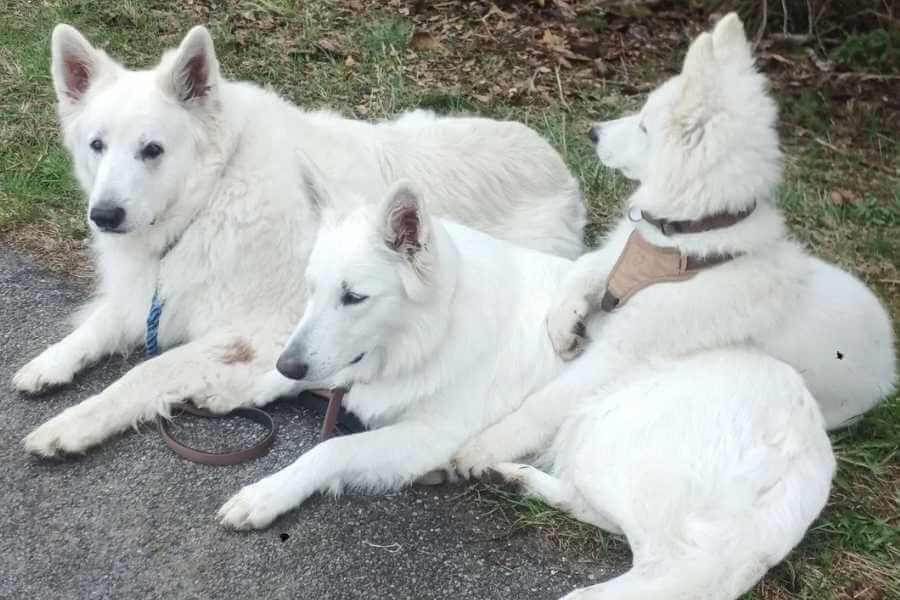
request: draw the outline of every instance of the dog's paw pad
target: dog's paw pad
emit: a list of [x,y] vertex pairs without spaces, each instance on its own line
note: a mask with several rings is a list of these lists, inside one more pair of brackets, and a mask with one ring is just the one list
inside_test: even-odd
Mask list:
[[586,335],[586,328],[585,324],[583,320],[578,320],[574,325],[572,329],[572,333],[577,337],[583,339]]
[[277,511],[272,510],[272,503],[267,501],[264,495],[255,485],[245,487],[226,502],[217,513],[217,518],[222,525],[236,530],[260,529],[268,526],[278,515]]
[[494,485],[504,485],[510,482],[505,475],[493,467],[488,467],[482,472],[481,479],[482,482]]
[[32,360],[20,369],[12,378],[12,385],[15,390],[28,394],[39,394],[71,382],[74,372],[61,357],[53,353],[53,347]]
[[510,488],[515,491],[521,491],[523,487],[523,480],[525,472],[534,468],[528,465],[512,463],[499,463],[491,466],[486,469],[483,477],[483,481],[498,485],[503,485]]
[[580,354],[583,349],[587,339],[587,332],[584,320],[586,316],[588,307],[585,302],[580,300],[575,302],[565,302],[549,312],[547,319],[547,330],[554,348],[561,357],[568,360]]
[[46,458],[55,458],[66,452],[58,435],[44,430],[44,428],[39,428],[23,438],[23,444],[27,452],[33,455]]

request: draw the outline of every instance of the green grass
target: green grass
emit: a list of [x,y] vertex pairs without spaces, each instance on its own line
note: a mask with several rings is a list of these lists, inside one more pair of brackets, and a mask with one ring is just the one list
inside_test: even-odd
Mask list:
[[[0,205],[0,233],[13,234],[32,227],[41,236],[76,238],[86,235],[83,203],[57,132],[49,64],[49,35],[55,22],[66,21],[78,27],[94,43],[133,68],[153,65],[164,48],[176,45],[191,24],[205,23],[211,28],[224,74],[265,84],[305,107],[330,106],[357,118],[378,119],[406,109],[423,107],[446,113],[468,112],[525,122],[549,138],[583,183],[593,223],[587,234],[592,243],[634,185],[598,165],[585,135],[590,121],[615,117],[640,105],[641,97],[621,94],[616,86],[602,85],[579,93],[564,78],[558,87],[552,69],[543,74],[546,94],[535,93],[507,76],[512,68],[521,68],[527,77],[535,73],[520,40],[501,39],[486,52],[483,39],[462,37],[481,26],[477,17],[463,16],[455,30],[461,36],[443,35],[439,49],[412,52],[407,45],[417,27],[412,19],[391,8],[349,10],[346,2],[267,0],[237,2],[232,10],[207,12],[203,4],[84,0],[65,2],[0,0]],[[832,435],[840,464],[830,504],[802,544],[748,598],[805,598],[826,600],[900,598],[900,538],[900,399],[896,394],[855,426]],[[789,137],[787,178],[779,197],[793,230],[814,252],[857,273],[883,297],[896,321],[900,314],[900,186],[896,178],[865,170],[854,151],[838,157],[815,138],[831,143],[832,120],[828,97],[809,89],[794,96],[779,98],[786,125],[809,133]],[[626,551],[624,543],[533,501],[522,499],[497,488],[477,487],[477,507],[507,521],[511,533],[522,528],[539,529],[562,547],[601,560],[605,553]],[[860,110],[860,133],[883,165],[900,155],[897,133],[881,129],[879,115]],[[863,181],[853,202],[836,204],[830,193],[848,181]],[[626,71],[654,84],[667,65],[629,65]],[[863,596],[867,584],[882,595]]]

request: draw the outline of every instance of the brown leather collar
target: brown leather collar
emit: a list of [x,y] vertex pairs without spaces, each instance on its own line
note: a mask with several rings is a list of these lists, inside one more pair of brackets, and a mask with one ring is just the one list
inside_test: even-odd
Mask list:
[[757,205],[755,200],[750,206],[737,213],[718,213],[695,220],[679,220],[671,221],[664,218],[658,218],[645,211],[641,211],[642,219],[657,228],[664,235],[699,233],[733,226],[753,213]]

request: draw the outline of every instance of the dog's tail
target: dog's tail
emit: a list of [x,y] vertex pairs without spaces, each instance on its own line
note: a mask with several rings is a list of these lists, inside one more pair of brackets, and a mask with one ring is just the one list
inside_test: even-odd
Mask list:
[[752,587],[765,573],[769,566],[763,561],[745,556],[746,562],[729,561],[723,556],[695,553],[685,554],[679,561],[668,561],[650,564],[636,564],[626,573],[609,581],[577,591],[578,600],[733,600]]

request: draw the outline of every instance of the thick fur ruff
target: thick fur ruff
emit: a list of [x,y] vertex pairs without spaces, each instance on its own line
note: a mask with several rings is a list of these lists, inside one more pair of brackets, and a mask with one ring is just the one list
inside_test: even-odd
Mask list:
[[[82,451],[185,398],[219,412],[252,401],[252,382],[270,367],[304,309],[304,270],[320,221],[314,190],[305,185],[303,173],[315,169],[352,192],[339,197],[348,206],[382,196],[394,179],[407,176],[429,194],[432,211],[509,241],[571,258],[581,254],[584,212],[578,184],[549,143],[522,124],[475,118],[441,118],[420,110],[379,125],[350,120],[329,112],[305,112],[258,86],[222,79],[209,33],[200,26],[190,31],[177,50],[167,53],[156,68],[146,71],[127,71],[67,25],[54,29],[52,71],[65,143],[72,156],[76,175],[86,194],[100,283],[95,298],[82,310],[76,330],[23,367],[14,377],[15,388],[30,393],[70,382],[78,371],[108,354],[141,347],[150,300],[157,290],[164,304],[158,338],[165,353],[140,365],[98,395],[72,407],[34,431],[25,440],[27,451],[44,456]],[[245,360],[230,360],[236,343],[248,349]]]

